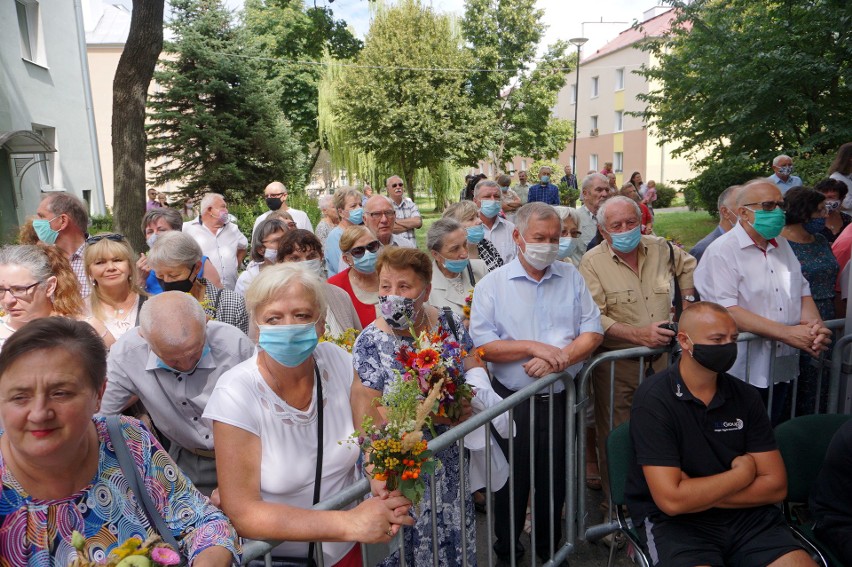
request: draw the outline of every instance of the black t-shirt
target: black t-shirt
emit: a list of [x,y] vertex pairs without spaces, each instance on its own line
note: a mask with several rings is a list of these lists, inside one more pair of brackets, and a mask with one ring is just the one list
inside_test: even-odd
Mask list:
[[816,482],[812,489],[810,500],[810,508],[818,524],[824,527],[852,526],[852,420],[845,423],[837,432],[832,439]]
[[[632,517],[638,522],[651,515],[665,515],[654,503],[642,469],[642,465],[678,467],[692,478],[711,476],[730,470],[732,459],[743,454],[771,451],[777,448],[769,419],[757,389],[728,374],[719,374],[717,380],[717,391],[709,406],[692,396],[682,379],[677,364],[646,379],[636,391],[631,412],[630,431],[633,448],[633,456],[628,475],[625,495]],[[711,509],[697,514],[714,515],[721,509]]]

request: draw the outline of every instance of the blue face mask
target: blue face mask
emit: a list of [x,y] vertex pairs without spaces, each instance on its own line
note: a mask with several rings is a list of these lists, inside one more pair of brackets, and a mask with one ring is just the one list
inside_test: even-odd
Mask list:
[[823,231],[825,224],[826,220],[823,216],[818,218],[812,218],[808,221],[803,224],[804,228],[808,233],[813,234],[817,234]]
[[548,184],[550,180],[550,176],[548,175],[544,175],[540,177],[540,180],[542,184]]
[[303,363],[314,351],[318,343],[315,321],[307,324],[277,325],[259,325],[259,338],[258,345],[277,362],[286,367],[296,367]]
[[353,224],[358,225],[362,224],[363,220],[363,208],[356,209],[350,210],[348,217],[349,222]]
[[569,256],[572,252],[574,248],[575,243],[575,239],[569,236],[561,237],[559,243],[559,249],[557,257],[561,260]]
[[484,238],[485,232],[485,228],[483,224],[479,224],[466,228],[467,236],[467,241],[472,244],[479,244]]
[[196,369],[202,358],[207,355],[210,351],[209,345],[205,342],[201,355],[196,363],[191,370],[186,372],[175,369],[171,367],[164,362],[158,357],[156,363],[157,367],[177,374],[192,374]]
[[33,228],[37,235],[40,241],[46,244],[51,245],[55,244],[60,231],[55,230],[50,227],[50,223],[58,217],[49,220],[45,219],[33,219]]
[[374,273],[377,260],[378,252],[374,253],[366,250],[363,256],[359,258],[353,258],[353,268],[360,273],[369,274]]
[[612,240],[612,247],[617,251],[624,253],[628,253],[634,250],[639,244],[641,237],[640,226],[636,226],[635,228],[623,233],[617,233],[611,234]]
[[469,263],[469,259],[467,258],[459,260],[454,260],[448,259],[443,256],[439,254],[438,255],[443,261],[444,267],[449,271],[453,273],[458,274],[464,271],[467,267]]
[[486,217],[490,219],[496,217],[500,212],[502,208],[501,202],[498,200],[482,200],[479,211]]

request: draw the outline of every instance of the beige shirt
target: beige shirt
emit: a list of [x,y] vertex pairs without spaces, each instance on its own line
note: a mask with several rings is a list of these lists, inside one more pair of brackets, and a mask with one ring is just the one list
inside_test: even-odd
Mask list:
[[[470,277],[467,268],[460,274],[460,278],[448,279],[441,271],[433,260],[432,269],[433,267],[432,286],[428,303],[439,309],[449,306],[458,317],[465,318],[464,309],[466,299],[472,292],[475,284],[470,281]],[[485,264],[482,260],[471,259],[470,264],[477,284],[488,272]]]
[[673,276],[677,276],[680,289],[693,289],[693,273],[697,264],[695,258],[679,247],[673,246],[674,256],[674,271],[671,264],[669,245],[664,238],[648,235],[642,237],[639,245],[638,274],[615,254],[609,243],[605,241],[584,255],[579,270],[601,312],[601,320],[605,335],[603,347],[610,349],[638,346],[611,338],[606,332],[616,322],[642,327],[657,321],[670,319],[673,295]]

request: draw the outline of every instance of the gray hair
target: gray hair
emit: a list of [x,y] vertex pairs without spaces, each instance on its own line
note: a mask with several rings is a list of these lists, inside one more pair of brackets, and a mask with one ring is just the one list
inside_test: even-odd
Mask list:
[[452,218],[460,222],[466,222],[475,219],[478,214],[478,210],[476,206],[472,201],[467,200],[463,200],[452,204],[443,212],[442,218]]
[[64,192],[50,194],[43,199],[47,204],[47,209],[55,215],[65,214],[69,217],[71,221],[80,231],[85,233],[88,227],[89,219],[87,208],[83,200],[72,194]]
[[570,207],[560,205],[554,207],[558,215],[563,222],[567,219],[571,219],[579,229],[581,225],[581,218],[577,209]]
[[333,197],[333,201],[334,207],[338,210],[343,210],[346,203],[346,199],[352,196],[356,196],[360,202],[363,196],[357,189],[346,186],[345,187],[341,187],[336,190]]
[[324,289],[324,282],[314,273],[302,266],[300,262],[286,262],[270,266],[261,271],[253,280],[246,291],[245,296],[246,306],[254,319],[258,310],[275,299],[277,295],[295,283],[301,284],[313,295],[320,318],[325,319],[327,304]]
[[317,206],[321,211],[333,206],[333,199],[332,195],[328,194],[320,195],[317,201]]
[[147,259],[150,266],[156,271],[169,267],[178,266],[192,267],[202,260],[202,251],[199,245],[192,236],[179,231],[170,231],[160,235],[148,254]]
[[193,322],[202,329],[206,329],[206,314],[200,303],[191,295],[177,291],[165,291],[146,300],[142,305],[139,312],[139,327],[146,340],[150,340],[155,337],[160,341],[172,346],[182,344],[187,335],[188,327]]
[[220,197],[224,202],[224,196],[218,193],[214,193],[210,192],[203,195],[199,208],[200,214],[203,214],[208,208],[212,207],[214,202]]
[[518,210],[515,219],[515,225],[520,234],[523,235],[528,225],[529,221],[533,219],[544,220],[551,218],[556,219],[559,223],[561,231],[561,220],[554,207],[548,204],[541,202],[532,202],[524,205]]
[[785,159],[790,159],[792,162],[792,158],[790,156],[783,154],[776,156],[773,160],[772,165],[777,167],[780,162],[781,161]]
[[17,266],[27,269],[31,274],[34,279],[42,283],[54,275],[47,255],[38,245],[7,245],[0,248],[0,266]]
[[586,176],[583,180],[581,184],[581,192],[586,193],[588,188],[591,187],[593,181],[596,179],[602,180],[608,184],[609,182],[608,177],[602,174],[598,173],[593,173]]
[[500,190],[498,183],[496,181],[485,179],[483,179],[476,184],[474,190],[474,195],[473,193],[474,198],[478,198],[483,187],[496,188]]
[[609,207],[610,206],[615,203],[626,203],[630,204],[635,212],[636,217],[641,220],[641,210],[638,204],[631,198],[619,195],[616,195],[604,201],[599,208],[597,214],[598,225],[603,226],[606,231],[606,212]]
[[173,230],[179,231],[182,229],[183,219],[178,211],[172,208],[156,208],[147,212],[143,217],[141,226],[143,234],[149,225],[156,222],[161,218],[165,220]]
[[735,193],[742,185],[733,185],[728,187],[720,193],[717,199],[717,210],[720,210],[730,196],[736,197]]
[[438,251],[443,247],[444,240],[447,235],[458,230],[463,229],[462,225],[455,219],[445,217],[437,220],[429,227],[427,234],[427,250]]
[[375,194],[367,200],[364,204],[365,210],[372,199],[377,198],[382,200],[388,205],[392,207],[395,206],[393,202],[390,198],[385,195]]
[[259,224],[252,234],[252,238],[250,254],[251,258],[254,262],[260,263],[264,261],[265,257],[257,251],[258,247],[264,246],[261,242],[274,233],[281,231],[285,233],[289,230],[285,222],[279,218],[266,218]]

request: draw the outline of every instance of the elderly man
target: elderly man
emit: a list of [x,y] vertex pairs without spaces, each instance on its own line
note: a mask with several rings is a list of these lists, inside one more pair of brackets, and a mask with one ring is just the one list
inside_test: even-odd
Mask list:
[[584,253],[592,240],[599,234],[598,229],[598,224],[596,217],[599,207],[610,195],[610,191],[607,178],[603,175],[598,173],[593,173],[584,178],[582,185],[583,204],[578,210],[581,219],[580,228],[581,232],[580,241],[578,244],[582,244]]
[[647,379],[636,391],[630,421],[633,456],[626,487],[626,500],[639,535],[655,566],[690,567],[697,565],[770,565],[774,567],[815,566],[791,532],[776,504],[787,494],[785,465],[776,445],[771,426],[757,391],[726,373],[736,358],[737,325],[723,306],[701,301],[682,314],[677,338],[684,352],[677,364]]
[[218,272],[225,289],[233,290],[236,284],[238,268],[247,253],[248,241],[235,223],[231,223],[226,202],[222,195],[215,193],[207,193],[202,197],[199,216],[195,219],[184,223],[182,230],[194,238],[201,248],[203,255],[208,257]]
[[794,170],[793,161],[791,157],[782,154],[777,156],[773,159],[772,166],[774,173],[766,179],[773,183],[780,189],[782,196],[791,188],[803,185],[801,178],[792,174]]
[[502,209],[502,191],[495,181],[487,180],[481,180],[475,185],[473,201],[479,210],[479,216],[485,228],[485,239],[489,240],[497,250],[505,263],[509,262],[517,256],[516,246],[513,237],[514,224],[500,216]]
[[518,174],[518,183],[513,186],[512,189],[519,197],[522,204],[526,204],[528,200],[528,195],[530,186],[527,179],[527,171],[523,170],[519,170],[517,176]]
[[393,232],[406,240],[415,248],[417,244],[416,241],[415,230],[423,226],[420,212],[417,206],[412,199],[404,196],[405,187],[401,178],[394,175],[386,179],[386,188],[396,214],[394,222]]
[[513,221],[517,210],[523,205],[518,194],[510,188],[511,178],[508,174],[502,174],[496,177],[496,181],[500,188],[502,196],[502,210],[505,216],[509,221]]
[[293,220],[296,224],[296,228],[304,229],[313,232],[313,226],[307,214],[303,211],[288,206],[287,202],[289,194],[284,184],[275,180],[264,188],[264,196],[267,206],[270,210],[258,216],[254,223],[252,231],[252,237],[259,224],[275,211],[283,211],[289,213]]
[[[521,253],[517,258],[487,275],[477,284],[471,314],[470,335],[476,346],[480,348],[494,375],[493,388],[499,395],[506,397],[550,373],[567,371],[574,376],[602,341],[600,313],[578,271],[570,264],[556,261],[562,224],[554,208],[543,203],[530,203],[519,209],[513,238]],[[515,407],[516,434],[509,440],[497,437],[507,458],[510,443],[514,447],[514,499],[515,551],[520,555],[524,551],[517,539],[521,534],[531,483],[535,483],[536,534],[535,551],[542,559],[549,558],[550,528],[556,541],[561,538],[561,513],[564,501],[565,447],[565,398],[563,382],[556,382],[552,392],[542,390],[534,399],[536,410],[531,420],[529,403]],[[495,550],[503,559],[511,553],[509,484],[495,495]],[[531,427],[534,432],[535,478],[531,478],[529,461]],[[547,435],[551,422],[549,408],[552,400],[553,453]],[[552,473],[553,493],[548,492]]]
[[572,173],[572,169],[570,165],[564,165],[564,172],[565,174],[560,180],[561,183],[566,183],[569,188],[578,189],[578,185],[576,176]]
[[383,195],[374,195],[365,201],[363,221],[365,225],[384,246],[394,245],[409,248],[414,248],[417,246],[399,234],[394,234],[393,231],[396,213],[393,207],[392,201],[387,197]]
[[[605,201],[598,210],[598,224],[604,238],[600,245],[585,254],[580,265],[580,270],[600,310],[604,334],[603,351],[641,346],[656,348],[668,345],[675,333],[665,327],[672,319],[672,280],[676,277],[685,301],[694,301],[693,276],[696,260],[680,248],[671,246],[664,238],[651,235],[641,235],[641,212],[636,202],[624,196],[614,196]],[[641,367],[638,359],[623,359],[615,362],[614,384],[611,384],[610,364],[601,364],[593,370],[592,385],[599,466],[604,490],[609,494],[608,475],[606,465],[606,439],[610,430],[628,420],[634,392],[638,386]],[[647,370],[659,370],[665,366],[665,360],[646,361]]]
[[49,245],[54,245],[63,252],[68,259],[80,285],[80,291],[83,298],[89,297],[91,289],[85,267],[83,256],[85,250],[89,218],[86,205],[80,198],[68,193],[52,193],[43,198],[36,212],[36,217],[33,221],[33,227],[40,241]]
[[140,309],[139,320],[140,326],[127,331],[110,350],[108,361],[108,380],[100,411],[106,415],[118,413],[140,400],[150,414],[156,427],[170,442],[169,453],[180,467],[203,493],[208,495],[217,486],[212,428],[200,418],[220,375],[254,355],[253,342],[234,326],[213,321],[207,322],[202,306],[192,297],[182,292],[172,291],[162,293],[147,300]]
[[722,235],[731,230],[737,222],[736,203],[738,191],[742,186],[735,185],[727,188],[720,193],[717,200],[717,209],[719,217],[719,224],[714,230],[702,239],[690,250],[690,254],[694,256],[699,263],[702,256],[710,244]]
[[539,170],[539,183],[530,187],[527,199],[527,203],[538,202],[543,202],[555,206],[560,204],[560,200],[558,187],[550,182],[552,170],[549,166],[542,166]]
[[[757,179],[746,184],[740,191],[737,198],[738,223],[729,231],[714,241],[706,250],[695,274],[696,287],[704,300],[716,302],[729,309],[741,331],[759,334],[766,339],[739,344],[739,354],[731,374],[758,387],[767,402],[770,378],[776,383],[790,381],[798,375],[800,349],[815,357],[830,344],[831,331],[824,326],[799,262],[786,239],[778,237],[785,224],[784,202],[779,187],[765,179]],[[773,404],[773,417],[778,418],[786,387],[782,387]]]

